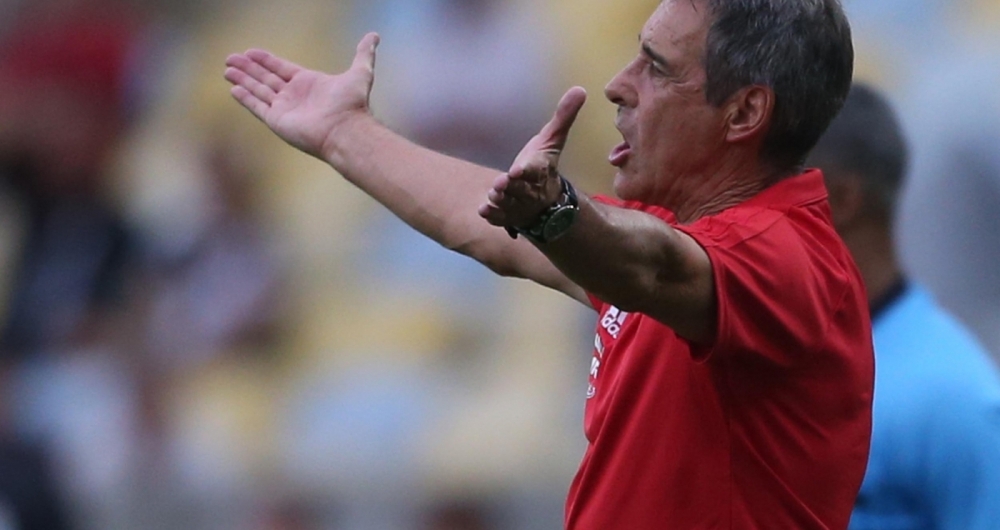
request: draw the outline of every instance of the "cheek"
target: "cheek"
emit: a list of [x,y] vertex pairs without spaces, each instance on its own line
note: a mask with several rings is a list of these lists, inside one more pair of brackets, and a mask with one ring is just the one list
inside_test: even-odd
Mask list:
[[662,126],[648,132],[644,137],[643,145],[641,147],[641,156],[637,157],[635,168],[644,175],[652,175],[662,168],[676,166],[678,162],[686,156],[686,150],[690,148],[682,131]]
[[671,161],[675,163],[692,162],[713,153],[720,145],[721,134],[716,117],[703,109],[681,107],[670,116],[664,116],[646,131],[644,136],[645,146],[652,158],[660,162]]
[[642,150],[649,154],[661,154],[675,149],[678,144],[684,144],[688,127],[687,123],[692,117],[686,108],[675,105],[671,106],[666,102],[658,102],[656,111],[648,113],[639,124],[639,137]]

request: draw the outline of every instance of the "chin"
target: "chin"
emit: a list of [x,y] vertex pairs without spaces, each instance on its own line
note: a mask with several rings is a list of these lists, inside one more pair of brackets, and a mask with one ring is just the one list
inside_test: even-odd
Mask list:
[[632,183],[629,178],[620,170],[616,172],[613,182],[613,191],[618,198],[625,201],[634,201],[638,200],[635,189],[630,184]]

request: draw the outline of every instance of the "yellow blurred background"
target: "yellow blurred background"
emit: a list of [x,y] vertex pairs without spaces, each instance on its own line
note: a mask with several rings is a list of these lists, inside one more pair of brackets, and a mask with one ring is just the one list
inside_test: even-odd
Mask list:
[[[258,46],[312,68],[334,71],[348,66],[357,40],[370,29],[382,33],[373,105],[378,118],[420,143],[501,169],[545,120],[564,89],[581,84],[590,94],[564,159],[564,171],[587,192],[610,192],[607,152],[619,141],[602,87],[637,51],[637,35],[656,0],[554,0],[212,0],[173,2],[146,0],[0,0],[0,173],[0,281],[5,331],[0,343],[0,471],[0,529],[295,529],[402,530],[549,529],[561,526],[563,497],[584,449],[581,423],[594,315],[574,302],[521,281],[496,279],[476,265],[424,241],[323,165],[281,143],[232,100],[222,75],[227,54]],[[910,134],[916,158],[898,226],[906,263],[996,351],[1000,344],[1000,209],[1000,96],[1000,2],[993,0],[858,0],[845,2],[856,32],[857,76],[889,90]],[[3,498],[5,482],[31,493],[32,524],[17,525],[20,501]]]

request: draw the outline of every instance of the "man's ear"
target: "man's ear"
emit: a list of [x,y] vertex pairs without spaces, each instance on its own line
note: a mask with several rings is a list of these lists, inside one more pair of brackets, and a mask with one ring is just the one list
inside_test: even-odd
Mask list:
[[824,176],[828,193],[834,227],[841,233],[859,221],[863,215],[864,204],[865,200],[862,180],[855,175],[849,173],[835,176],[828,175]]
[[752,85],[739,89],[727,102],[728,109],[727,134],[726,139],[731,142],[743,142],[755,138],[763,139],[770,125],[775,103],[774,91],[769,87],[758,85]]

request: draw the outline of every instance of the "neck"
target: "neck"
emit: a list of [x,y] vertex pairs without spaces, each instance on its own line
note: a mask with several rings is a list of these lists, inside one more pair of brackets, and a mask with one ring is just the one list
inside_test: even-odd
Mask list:
[[730,159],[696,176],[677,180],[676,192],[673,197],[664,202],[681,224],[689,224],[702,217],[715,214],[748,200],[787,175],[757,162],[748,162],[749,158],[738,160]]
[[870,305],[880,300],[904,277],[899,265],[892,240],[891,231],[887,224],[874,221],[869,221],[847,230],[840,231],[844,240],[855,260],[867,289],[868,299]]

